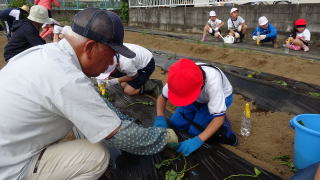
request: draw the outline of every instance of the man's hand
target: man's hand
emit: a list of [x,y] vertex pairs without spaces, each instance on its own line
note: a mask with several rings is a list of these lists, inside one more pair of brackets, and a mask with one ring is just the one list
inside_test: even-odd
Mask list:
[[153,125],[153,127],[158,127],[167,128],[168,126],[166,120],[167,119],[163,116],[157,116]]
[[188,156],[193,152],[202,146],[203,142],[197,135],[196,137],[186,140],[180,143],[178,147],[177,152],[179,152],[183,154],[184,156]]
[[115,85],[120,83],[119,82],[118,78],[114,78],[115,79],[108,80],[107,83],[109,86]]

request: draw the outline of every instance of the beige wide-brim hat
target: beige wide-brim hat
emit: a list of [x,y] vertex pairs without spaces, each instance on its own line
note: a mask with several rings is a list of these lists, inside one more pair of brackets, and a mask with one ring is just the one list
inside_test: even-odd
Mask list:
[[28,5],[24,5],[19,8],[25,11],[28,12],[29,12],[30,9]]
[[48,16],[48,10],[44,7],[40,5],[35,5],[31,7],[30,12],[28,18],[29,20],[42,24],[51,24],[51,21],[49,17]]

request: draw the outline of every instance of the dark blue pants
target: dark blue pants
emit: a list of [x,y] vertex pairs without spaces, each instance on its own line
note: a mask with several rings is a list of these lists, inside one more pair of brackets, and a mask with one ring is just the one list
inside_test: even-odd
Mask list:
[[292,177],[288,180],[313,180],[317,170],[319,167],[320,163],[316,163],[298,171],[295,175],[295,176]]
[[[189,121],[184,118],[185,117],[189,119],[198,124],[204,129],[205,129],[212,120],[217,116],[210,114],[209,110],[208,109],[208,105],[206,104],[194,102],[193,104],[187,106],[179,107],[177,108],[175,112],[172,116],[170,120],[170,124],[174,129],[183,130],[187,130],[190,135],[196,136],[200,134],[201,132],[198,128],[192,125]],[[228,132],[232,133],[231,128],[232,127],[226,117],[223,126],[225,126],[228,130]],[[227,108],[231,107],[232,101],[232,95],[230,95],[225,100]],[[184,117],[182,117],[181,113],[183,113]]]

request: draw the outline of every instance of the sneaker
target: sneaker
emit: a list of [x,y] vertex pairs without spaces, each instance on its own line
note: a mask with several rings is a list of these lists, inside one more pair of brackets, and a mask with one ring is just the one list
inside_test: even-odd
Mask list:
[[141,89],[141,93],[145,93],[149,94],[154,97],[157,98],[162,92],[163,84],[161,80],[154,79],[151,79],[147,80]]
[[214,140],[218,142],[218,143],[232,145],[232,146],[236,146],[238,143],[238,139],[235,133],[232,131],[230,122],[229,121],[227,117],[225,117],[225,121],[223,125],[220,128],[215,134],[213,138],[214,138]]
[[305,45],[303,48],[305,52],[308,52],[309,51],[309,47]]

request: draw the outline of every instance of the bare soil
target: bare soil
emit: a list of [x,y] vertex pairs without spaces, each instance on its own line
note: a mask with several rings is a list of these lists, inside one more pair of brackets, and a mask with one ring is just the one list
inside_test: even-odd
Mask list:
[[134,43],[149,48],[166,51],[173,53],[205,59],[210,61],[242,67],[258,71],[259,72],[264,72],[281,76],[295,80],[313,84],[320,85],[320,61],[309,60],[298,57],[291,56],[277,55],[244,49],[226,48],[223,46],[216,46],[204,44],[200,44],[187,41],[180,40],[142,33],[140,33],[125,31],[125,41],[129,43]]
[[4,58],[3,56],[4,48],[7,43],[7,40],[5,36],[3,36],[0,32],[0,70],[5,64]]

